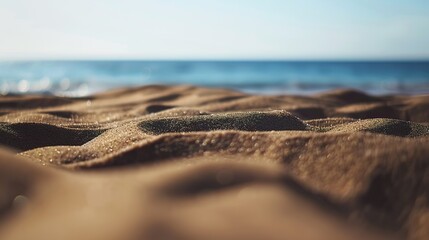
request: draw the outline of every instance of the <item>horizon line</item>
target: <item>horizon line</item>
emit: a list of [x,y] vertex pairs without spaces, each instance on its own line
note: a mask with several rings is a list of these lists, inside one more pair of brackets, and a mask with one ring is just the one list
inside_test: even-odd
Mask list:
[[51,62],[86,61],[96,61],[100,62],[117,61],[143,61],[162,62],[429,62],[429,57],[427,58],[36,58],[2,59],[0,57],[0,62]]

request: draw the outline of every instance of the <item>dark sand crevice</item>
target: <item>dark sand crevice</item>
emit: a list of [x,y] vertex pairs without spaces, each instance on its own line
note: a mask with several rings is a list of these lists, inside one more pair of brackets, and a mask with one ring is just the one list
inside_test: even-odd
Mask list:
[[45,124],[35,123],[16,123],[12,124],[4,123],[0,123],[0,144],[15,148],[23,151],[44,146],[65,145],[81,145],[100,135],[104,130],[79,129],[79,130]]
[[421,124],[392,119],[367,119],[341,125],[333,128],[330,132],[353,132],[362,131],[381,134],[388,135],[404,137],[414,137],[429,136],[429,127]]
[[68,119],[75,119],[79,118],[79,116],[83,113],[76,111],[46,111],[48,112],[43,112],[43,113],[52,115],[58,117]]
[[183,95],[176,93],[178,94],[169,94],[162,96],[157,97],[147,100],[148,103],[159,102],[167,102],[175,100],[181,97]]
[[149,113],[154,113],[163,111],[176,107],[174,106],[165,105],[159,104],[158,105],[152,104],[154,105],[149,105],[146,107],[146,111]]

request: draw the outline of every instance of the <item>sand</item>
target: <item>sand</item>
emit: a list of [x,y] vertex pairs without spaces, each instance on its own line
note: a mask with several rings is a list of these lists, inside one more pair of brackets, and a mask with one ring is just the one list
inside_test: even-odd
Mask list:
[[147,86],[139,88],[119,89],[83,98],[72,98],[31,95],[1,96],[0,104],[0,239],[163,239],[292,239],[296,240],[375,239],[429,239],[429,95],[413,96],[372,96],[352,90],[338,90],[311,96],[271,96],[251,95],[224,89],[213,89],[190,86]]

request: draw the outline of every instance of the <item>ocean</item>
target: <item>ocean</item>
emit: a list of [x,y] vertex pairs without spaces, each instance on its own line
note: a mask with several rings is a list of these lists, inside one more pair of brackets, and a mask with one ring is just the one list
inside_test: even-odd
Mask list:
[[308,94],[338,88],[353,88],[375,94],[389,94],[393,93],[410,94],[429,93],[429,61],[1,61],[0,66],[0,94],[33,93],[51,94],[65,96],[83,96],[109,89],[120,87],[140,86],[150,84],[188,84],[211,87],[231,88],[245,92],[267,94]]

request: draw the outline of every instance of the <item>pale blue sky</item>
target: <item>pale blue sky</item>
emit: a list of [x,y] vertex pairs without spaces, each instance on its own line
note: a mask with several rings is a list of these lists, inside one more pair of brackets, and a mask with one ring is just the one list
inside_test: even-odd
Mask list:
[[429,0],[243,0],[79,0],[0,0],[0,59],[198,59],[429,59]]

